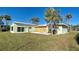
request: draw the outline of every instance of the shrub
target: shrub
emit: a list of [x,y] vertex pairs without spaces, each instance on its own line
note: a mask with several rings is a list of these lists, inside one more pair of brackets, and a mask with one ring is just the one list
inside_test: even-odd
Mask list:
[[75,37],[77,43],[79,46],[79,32]]
[[8,26],[10,25],[6,26],[6,30],[9,31],[10,30],[10,26]]

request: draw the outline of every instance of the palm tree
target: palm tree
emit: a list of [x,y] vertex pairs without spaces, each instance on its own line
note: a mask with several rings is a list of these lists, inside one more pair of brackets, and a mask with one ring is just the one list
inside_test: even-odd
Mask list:
[[[56,24],[60,22],[60,20],[62,20],[61,16],[60,16],[58,11],[53,8],[48,8],[46,12],[45,13],[45,19],[47,23],[50,23],[51,27],[50,31],[52,32],[50,33],[54,32],[53,30],[57,30],[56,29]],[[53,29],[52,31],[52,27],[53,27]],[[53,26],[51,25],[53,24]]]
[[68,25],[69,25],[69,22],[72,17],[72,14],[68,13],[66,16],[66,20]]
[[[33,17],[30,19],[28,20],[31,20],[33,24],[38,25],[39,19],[38,17]],[[31,27],[29,27],[28,32],[30,32]]]
[[38,24],[39,20],[39,18],[38,17],[34,17],[32,18],[31,19],[33,24]]
[[9,23],[8,23],[11,19],[12,18],[8,15],[4,15],[4,17],[6,21],[6,25],[9,25]]
[[68,13],[66,16],[66,20],[68,25],[69,32],[71,27],[69,23],[69,22],[72,17],[72,14]]
[[0,25],[1,25],[3,17],[4,16],[0,16]]
[[9,21],[11,20],[11,16],[7,15],[4,15],[4,19],[6,20],[6,27],[7,31],[9,27]]

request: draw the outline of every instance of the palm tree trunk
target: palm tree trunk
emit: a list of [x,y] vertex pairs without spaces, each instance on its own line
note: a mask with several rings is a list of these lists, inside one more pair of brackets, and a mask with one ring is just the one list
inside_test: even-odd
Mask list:
[[8,30],[8,20],[6,20],[6,30]]
[[53,34],[56,34],[56,24],[55,21],[53,25],[55,26],[53,26],[54,30],[53,29]]
[[51,29],[51,34],[53,34],[52,28],[53,30],[52,20],[50,24],[51,26],[50,25]]
[[0,18],[0,32],[2,30],[1,25],[2,20]]
[[0,24],[0,26],[0,32],[2,29]]
[[66,19],[66,23],[68,26],[68,33],[69,31],[69,21],[70,20]]
[[70,33],[70,28],[69,19],[68,21],[68,29]]
[[55,30],[56,32],[56,23],[54,21],[53,25],[51,20],[51,34],[56,34]]

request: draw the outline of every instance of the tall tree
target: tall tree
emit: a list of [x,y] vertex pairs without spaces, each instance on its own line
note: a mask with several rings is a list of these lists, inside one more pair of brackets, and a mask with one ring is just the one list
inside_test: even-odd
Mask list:
[[[32,17],[30,20],[33,22],[31,23],[38,25],[39,19],[38,17]],[[29,27],[28,32],[30,32],[31,27]]]
[[9,21],[11,20],[11,16],[7,15],[4,15],[4,19],[6,20],[6,29],[9,30]]
[[0,26],[2,23],[3,16],[0,16]]
[[11,16],[7,15],[4,15],[4,17],[6,21],[6,25],[10,25],[9,24],[8,22],[11,20]]
[[70,31],[71,27],[69,22],[72,17],[72,14],[68,13],[66,16],[66,19],[68,27],[68,31]]
[[38,24],[39,20],[39,18],[38,17],[34,17],[32,18],[31,19],[33,24]]
[[0,16],[0,32],[2,29],[3,21],[2,23],[3,16]]
[[66,16],[66,20],[68,25],[69,25],[69,22],[72,17],[72,14],[68,13]]
[[[52,30],[50,30],[52,34],[56,29],[56,24],[60,22],[62,20],[61,16],[60,16],[58,11],[53,8],[48,8],[46,12],[45,13],[45,19],[47,23],[50,23],[51,27],[50,25],[51,29]],[[53,30],[52,28],[53,26]]]

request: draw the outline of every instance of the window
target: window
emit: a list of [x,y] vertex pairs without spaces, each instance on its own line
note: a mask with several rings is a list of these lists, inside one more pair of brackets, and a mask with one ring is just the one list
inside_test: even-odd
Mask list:
[[13,25],[11,28],[11,31],[13,31]]
[[24,32],[24,27],[22,27],[22,32]]
[[24,32],[24,27],[17,27],[17,32]]
[[21,31],[21,27],[17,27],[17,32],[20,32]]

